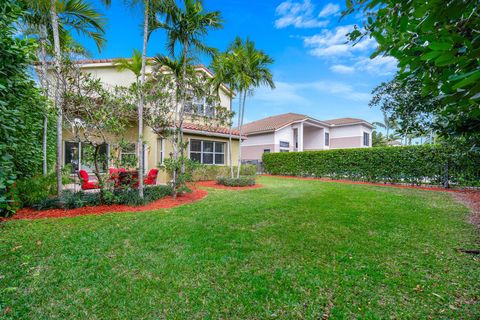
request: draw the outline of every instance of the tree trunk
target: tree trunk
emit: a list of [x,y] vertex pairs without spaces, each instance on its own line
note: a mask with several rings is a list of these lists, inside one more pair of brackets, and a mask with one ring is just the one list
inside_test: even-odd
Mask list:
[[95,148],[94,155],[94,165],[95,169],[94,173],[97,178],[100,192],[100,202],[102,205],[105,201],[104,200],[104,189],[102,177],[101,177],[99,168],[98,163],[98,157],[100,146],[101,145],[95,145],[94,148]]
[[55,55],[54,60],[56,77],[55,75],[55,106],[57,110],[57,144],[56,165],[56,169],[57,191],[59,197],[62,193],[63,188],[62,181],[62,155],[63,147],[62,149],[63,139],[62,131],[63,123],[63,113],[61,103],[60,81],[61,65],[60,67],[61,59],[61,54],[59,34],[58,16],[56,10],[56,0],[51,0],[50,12],[51,16],[54,43]]
[[[40,28],[40,35],[41,33],[40,42],[40,47],[41,51],[40,54],[41,74],[40,81],[47,99],[48,101],[49,97],[49,89],[48,78],[47,61],[46,42],[48,37],[46,25],[41,23]],[[43,130],[42,144],[43,176],[47,175],[48,171],[47,160],[47,145],[48,123],[48,117],[47,110],[45,110]]]
[[144,16],[143,37],[142,60],[142,64],[140,82],[141,86],[140,93],[138,111],[138,134],[139,170],[138,174],[139,184],[139,195],[143,200],[144,194],[144,183],[143,179],[144,173],[144,158],[143,135],[143,117],[144,101],[143,86],[145,81],[147,46],[148,36],[149,4],[149,0],[144,0]]
[[180,118],[179,116],[179,142],[180,146],[181,166],[181,172],[183,176],[185,173],[185,159],[184,155],[183,132],[184,110],[185,103],[186,89],[186,75],[188,47],[188,42],[183,43],[183,51],[182,76],[181,80],[183,83],[181,87],[182,92],[181,93]]
[[243,90],[243,96],[240,102],[241,102],[241,113],[239,127],[239,135],[240,133],[239,142],[239,154],[238,161],[237,174],[237,178],[241,177],[240,176],[241,170],[242,155],[241,146],[243,130],[243,123],[245,108],[245,103],[247,90]]
[[[230,174],[231,178],[234,178],[233,159],[232,156],[232,129],[232,120],[230,117],[229,126],[229,160]],[[229,105],[230,103],[230,113],[232,110],[232,106],[233,92],[232,95],[230,98]]]

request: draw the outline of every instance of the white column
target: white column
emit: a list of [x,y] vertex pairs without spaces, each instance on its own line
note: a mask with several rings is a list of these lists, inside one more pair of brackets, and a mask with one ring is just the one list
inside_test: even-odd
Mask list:
[[303,130],[304,128],[304,124],[302,121],[300,124],[300,128],[298,130],[298,142],[299,146],[298,151],[302,152],[303,150],[304,152],[303,145],[303,138],[304,134]]

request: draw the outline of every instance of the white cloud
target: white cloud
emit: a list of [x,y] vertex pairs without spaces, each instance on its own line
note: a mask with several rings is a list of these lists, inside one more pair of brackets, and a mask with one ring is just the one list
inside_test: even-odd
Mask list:
[[303,0],[303,2],[295,2],[291,0],[287,0],[278,5],[276,9],[276,14],[278,18],[275,22],[275,27],[279,29],[284,28],[289,26],[293,26],[296,28],[308,28],[323,27],[329,24],[329,20],[320,20],[315,18],[313,14],[315,7],[310,0]]
[[338,4],[328,3],[329,4],[325,5],[318,15],[318,17],[322,18],[327,17],[332,15],[336,15],[340,10],[340,6]]
[[363,57],[359,58],[355,65],[355,66],[358,71],[367,72],[371,74],[380,75],[391,75],[397,71],[397,65],[398,61],[393,57],[388,56],[384,57],[378,56],[371,60],[369,57]]
[[355,72],[355,67],[338,64],[330,66],[330,70],[336,73],[345,74],[350,74]]
[[316,93],[317,94],[328,95],[352,101],[363,102],[368,102],[371,97],[370,93],[362,92],[357,90],[352,86],[348,84],[340,82],[325,81],[305,82],[281,82],[277,81],[275,90],[271,90],[267,88],[261,88],[255,92],[254,99],[276,105],[288,105],[290,108],[298,106],[311,106],[316,105],[316,100],[314,103],[306,97]]
[[304,38],[304,45],[308,48],[310,48],[309,53],[314,56],[333,58],[339,56],[352,56],[353,52],[361,52],[371,50],[376,47],[376,41],[372,38],[364,38],[354,46],[346,41],[348,41],[346,34],[353,30],[353,25],[347,25],[345,26],[339,26],[332,30],[324,29],[318,34]]
[[357,61],[352,61],[351,65],[336,64],[331,66],[330,69],[333,72],[343,74],[350,74],[356,72],[366,72],[373,75],[382,76],[390,75],[396,72],[397,68],[397,60],[394,58],[389,56],[385,57],[378,56],[373,59],[363,56],[355,59]]

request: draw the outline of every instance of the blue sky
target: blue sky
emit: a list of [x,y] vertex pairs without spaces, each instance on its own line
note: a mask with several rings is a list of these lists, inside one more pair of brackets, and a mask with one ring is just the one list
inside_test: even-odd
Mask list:
[[[237,35],[243,38],[248,37],[255,42],[256,46],[274,58],[275,62],[271,67],[277,87],[275,90],[260,87],[247,102],[246,121],[251,121],[272,115],[289,112],[303,113],[322,120],[343,117],[356,117],[371,121],[382,120],[379,109],[373,109],[368,106],[372,89],[383,81],[389,80],[395,71],[396,63],[394,59],[387,57],[379,57],[370,61],[369,56],[376,46],[374,40],[366,39],[354,47],[345,43],[345,35],[354,25],[361,22],[359,15],[340,19],[340,13],[346,1],[294,0],[205,0],[204,5],[207,10],[220,10],[225,21],[223,29],[212,31],[204,42],[223,51]],[[124,5],[124,1],[113,1],[113,6],[106,10],[97,4],[100,11],[104,12],[107,18],[107,44],[99,54],[92,43],[85,41],[86,45],[94,58],[106,58],[129,57],[133,48],[141,49],[142,39],[141,29],[142,15],[140,8],[131,8]],[[152,56],[158,53],[165,53],[165,34],[160,29],[151,37],[148,48],[148,55]],[[205,59],[202,63],[209,65],[209,60]]]

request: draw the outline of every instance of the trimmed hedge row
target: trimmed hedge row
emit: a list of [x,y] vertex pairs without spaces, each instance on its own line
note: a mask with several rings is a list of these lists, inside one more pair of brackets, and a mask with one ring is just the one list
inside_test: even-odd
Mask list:
[[233,187],[238,187],[253,186],[257,183],[256,182],[255,176],[249,175],[251,176],[241,176],[238,178],[232,178],[228,176],[224,177],[218,177],[217,179],[217,183],[221,185]]
[[420,146],[392,147],[361,148],[357,149],[340,149],[320,151],[295,152],[289,153],[264,153],[263,158],[265,172],[276,175],[284,175],[326,177],[337,179],[345,179],[378,182],[425,184],[453,184],[467,186],[480,186],[480,155],[474,152],[457,150],[452,147],[442,146],[424,145]]
[[[225,177],[230,175],[230,166],[205,165],[198,165],[194,170],[192,174],[192,181],[200,181],[215,180],[220,177]],[[248,164],[244,164],[241,166],[241,170],[240,174],[243,176],[255,176],[257,168],[255,165]],[[238,169],[235,165],[234,170],[235,175]]]

